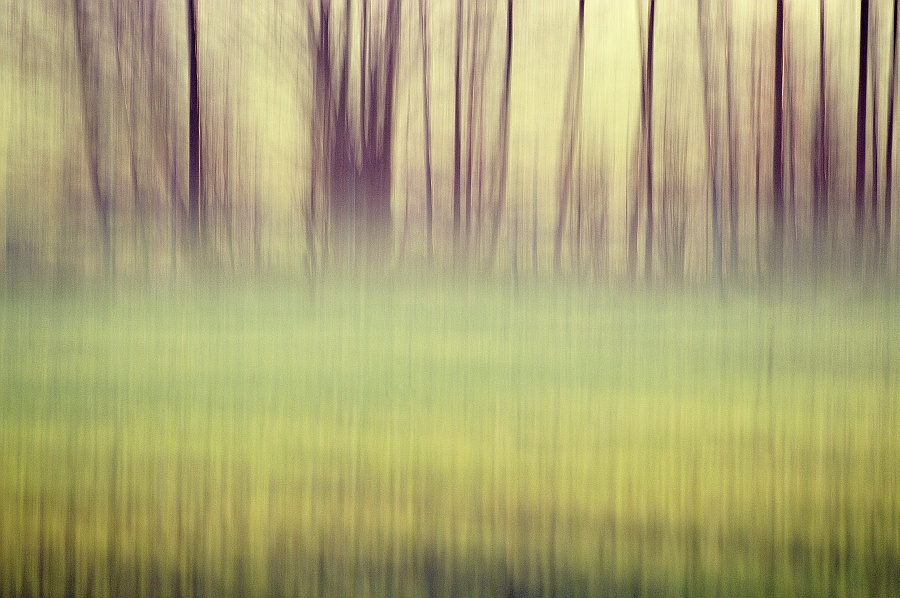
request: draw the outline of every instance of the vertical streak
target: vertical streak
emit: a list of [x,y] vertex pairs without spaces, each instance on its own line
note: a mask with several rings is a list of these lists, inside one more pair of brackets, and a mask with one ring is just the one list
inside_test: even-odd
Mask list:
[[648,23],[647,56],[647,67],[646,71],[647,85],[647,97],[644,105],[646,156],[646,177],[647,213],[645,243],[645,273],[648,284],[652,279],[654,220],[653,191],[653,128],[652,124],[653,104],[653,85],[655,13],[656,0],[650,0]]
[[866,125],[867,89],[868,55],[869,0],[861,0],[860,26],[859,65],[857,112],[856,167],[855,196],[855,225],[856,249],[859,253],[862,249],[864,228],[865,197],[866,137]]
[[190,235],[195,245],[200,239],[200,116],[199,97],[198,64],[196,0],[187,0],[189,71],[189,168],[188,176],[189,188],[188,216]]
[[772,243],[771,266],[779,274],[782,268],[784,235],[784,195],[783,122],[783,78],[784,58],[783,54],[784,30],[784,0],[777,0],[776,5],[775,61],[774,70],[774,103],[773,110],[774,114],[773,135],[773,207],[774,225]]
[[422,48],[422,66],[423,72],[422,76],[423,94],[425,150],[426,186],[427,253],[430,260],[433,250],[433,187],[431,145],[431,123],[429,89],[430,49],[428,44],[427,19],[425,8],[425,0],[419,0],[419,9],[421,26]]
[[509,155],[509,123],[510,85],[513,43],[513,0],[507,0],[506,47],[504,73],[504,84],[501,103],[500,146],[500,166],[497,202],[495,206],[492,227],[491,242],[489,248],[489,263],[492,259],[497,247],[501,216],[504,210],[506,199]]
[[892,18],[891,51],[887,124],[886,139],[886,154],[885,177],[886,181],[884,201],[883,228],[883,242],[882,259],[884,264],[888,264],[889,258],[892,211],[893,167],[893,148],[896,88],[897,58],[897,40],[898,6],[900,0],[894,0]]
[[457,0],[455,63],[454,86],[454,156],[453,179],[453,224],[454,244],[458,244],[459,240],[461,220],[460,190],[461,166],[461,49],[462,23],[462,0]]

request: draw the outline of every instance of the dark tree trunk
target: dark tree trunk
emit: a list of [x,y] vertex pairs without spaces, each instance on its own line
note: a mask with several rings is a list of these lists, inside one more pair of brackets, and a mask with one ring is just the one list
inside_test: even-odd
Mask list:
[[421,25],[422,45],[422,64],[423,72],[422,76],[423,94],[425,150],[426,186],[426,214],[427,252],[430,259],[433,251],[433,187],[431,141],[431,124],[429,79],[430,59],[429,55],[430,51],[427,29],[427,15],[425,9],[424,0],[419,0],[419,6]]
[[[352,27],[352,4],[346,3],[342,25],[333,26],[332,4],[326,0],[319,0],[317,7],[310,3],[307,14],[309,38],[312,44],[314,87],[314,102],[311,145],[322,158],[313,158],[312,196],[325,204],[333,233],[331,240],[349,261],[357,256],[372,262],[381,262],[387,256],[391,230],[391,190],[394,101],[400,26],[400,0],[386,0],[383,25],[373,24],[366,0],[362,5],[362,22],[360,27]],[[358,102],[352,102],[350,95],[351,68],[361,68]],[[351,44],[350,35],[359,34],[360,59],[358,64],[350,60]]]
[[872,265],[876,267],[879,262],[879,252],[881,248],[881,244],[879,236],[878,207],[879,169],[878,110],[878,58],[876,42],[878,34],[876,20],[872,25],[873,29],[869,36],[869,50],[873,67],[869,74],[872,81],[872,112],[871,116],[872,130],[872,180],[870,202],[871,212],[870,216],[873,247],[873,254]]
[[882,263],[886,266],[890,258],[889,254],[891,241],[891,234],[893,174],[894,117],[896,93],[898,5],[900,0],[894,0],[893,7],[891,37],[891,55],[888,97],[888,106],[886,140],[885,190],[884,203],[882,253]]
[[461,171],[461,70],[462,6],[463,0],[457,0],[455,56],[454,93],[454,155],[453,178],[453,202],[452,206],[454,243],[459,244],[461,221],[461,195],[460,191]]
[[188,181],[188,216],[189,236],[194,246],[200,242],[201,221],[201,200],[200,196],[201,168],[200,111],[198,65],[198,52],[196,0],[187,0],[187,20],[189,64],[189,158]]
[[790,223],[790,253],[792,260],[797,258],[797,223],[796,162],[797,112],[795,106],[795,91],[794,86],[796,80],[793,76],[793,45],[789,29],[786,33],[785,56],[785,68],[784,97],[785,114],[788,125],[784,143],[787,153],[786,158],[787,162],[786,166],[789,183],[789,189],[786,195],[787,207],[787,217]]
[[868,65],[869,1],[861,0],[858,87],[857,121],[856,159],[855,200],[855,233],[856,249],[860,258],[863,252],[865,225],[864,219],[865,213],[865,180],[866,158],[866,119],[867,99]]
[[755,247],[756,269],[757,275],[762,275],[761,240],[761,172],[762,154],[761,131],[761,115],[762,99],[760,95],[762,84],[762,72],[758,64],[759,51],[758,46],[758,7],[755,14],[752,53],[753,88],[752,95],[754,107],[755,137],[754,189],[755,197],[755,216],[754,220],[755,230]]
[[729,270],[733,273],[737,270],[739,259],[739,234],[738,165],[738,142],[733,103],[734,86],[733,77],[733,19],[730,2],[724,2],[725,9],[726,55],[726,75],[727,79],[726,94],[727,127],[729,164],[729,232],[730,243]]
[[470,250],[472,226],[473,173],[475,133],[478,129],[475,124],[476,101],[477,97],[476,92],[477,72],[476,67],[480,20],[476,12],[474,16],[471,33],[472,37],[470,42],[471,48],[470,54],[467,116],[466,171],[465,192],[465,237],[466,251]]
[[[366,116],[367,114],[366,106],[368,69],[368,42],[364,33],[360,40],[360,83],[359,108],[360,130],[365,132],[367,128]],[[369,30],[369,0],[362,0],[362,16],[361,31],[366,32]]]
[[[380,193],[373,196],[367,203],[367,223],[375,239],[377,252],[382,252],[391,231],[391,178],[392,170],[394,99],[397,64],[400,39],[400,0],[388,0],[385,33],[383,63],[384,72],[382,84],[383,92],[380,96],[373,94],[370,103],[377,104],[379,96],[381,100],[381,129],[369,139],[372,148],[367,153],[370,157],[370,162],[377,166],[377,173],[373,174],[379,181]],[[370,122],[370,131],[373,126]]]
[[827,149],[828,143],[826,93],[827,86],[826,71],[825,0],[820,0],[819,15],[819,82],[817,116],[815,139],[813,174],[814,180],[813,214],[814,246],[814,253],[817,257],[821,251],[825,230],[827,228],[829,184],[828,179],[828,166]]
[[646,205],[647,213],[645,239],[645,274],[648,284],[652,279],[654,223],[653,184],[653,127],[652,123],[653,109],[653,88],[655,13],[656,0],[650,0],[647,39],[647,62],[646,75],[647,79],[646,92],[646,99],[643,103],[643,116],[645,123],[644,129],[646,149]]
[[718,116],[715,112],[715,103],[710,98],[710,58],[707,43],[707,30],[705,24],[704,0],[698,0],[698,30],[701,58],[701,66],[703,78],[703,98],[707,145],[708,174],[711,185],[711,220],[713,236],[713,274],[717,284],[722,282],[722,240],[721,219],[720,215],[721,205],[718,157]]
[[773,221],[772,246],[770,258],[770,264],[776,276],[780,277],[783,264],[785,212],[784,207],[784,191],[783,104],[784,36],[784,0],[776,0],[775,64],[774,68],[773,145]]

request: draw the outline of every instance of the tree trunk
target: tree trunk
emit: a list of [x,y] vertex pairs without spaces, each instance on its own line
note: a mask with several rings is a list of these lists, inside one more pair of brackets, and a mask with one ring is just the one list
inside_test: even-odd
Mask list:
[[720,284],[722,280],[722,239],[720,209],[720,195],[718,153],[718,118],[714,111],[715,103],[710,100],[710,61],[704,15],[704,0],[698,0],[698,33],[700,46],[703,80],[703,98],[707,143],[708,174],[711,185],[711,215],[713,238],[713,273],[716,283]]
[[786,162],[786,168],[788,173],[789,189],[786,197],[787,205],[787,218],[790,223],[790,240],[789,253],[792,260],[796,260],[797,254],[798,229],[797,224],[797,202],[796,183],[797,175],[796,162],[797,112],[794,101],[795,95],[793,71],[793,42],[789,29],[786,33],[785,56],[785,68],[784,97],[785,114],[788,124],[787,133],[784,139],[784,145],[787,151]]
[[780,278],[783,266],[784,234],[785,215],[784,202],[783,110],[784,28],[784,0],[776,0],[775,64],[774,75],[773,140],[773,221],[772,245],[770,257],[770,265],[776,277]]
[[819,15],[819,82],[817,116],[813,167],[814,185],[813,209],[814,259],[818,260],[822,247],[825,230],[827,226],[828,208],[828,195],[829,191],[827,149],[828,143],[826,93],[826,44],[825,21],[825,0],[820,0]]
[[113,218],[110,185],[108,177],[101,174],[102,162],[101,145],[106,143],[108,136],[105,130],[101,131],[104,119],[100,119],[101,81],[96,47],[91,33],[86,30],[91,20],[84,5],[84,0],[74,0],[74,18],[76,47],[80,72],[82,97],[82,115],[84,120],[86,148],[88,156],[88,166],[92,193],[102,239],[105,271],[108,276],[114,277],[115,269],[114,245],[112,235]]
[[491,238],[488,262],[491,263],[496,252],[502,215],[504,211],[506,199],[509,155],[509,120],[511,69],[513,45],[513,27],[514,21],[513,0],[507,0],[507,11],[506,50],[504,70],[504,83],[501,101],[500,124],[500,161],[498,191],[493,217]]
[[421,26],[422,44],[422,63],[423,73],[422,77],[424,118],[424,130],[426,181],[426,201],[427,253],[430,260],[433,250],[433,188],[431,142],[431,125],[429,79],[430,60],[429,56],[430,52],[427,29],[427,17],[425,9],[425,0],[419,0],[419,7]]
[[647,66],[646,71],[647,83],[646,88],[647,94],[646,99],[643,103],[643,118],[646,124],[644,129],[646,150],[646,205],[647,213],[645,239],[645,275],[648,283],[652,282],[654,222],[653,187],[653,128],[652,124],[653,106],[653,88],[655,13],[656,0],[650,0],[647,39]]
[[893,172],[893,153],[895,105],[896,93],[898,5],[900,0],[894,0],[893,6],[891,40],[891,57],[890,68],[887,125],[886,137],[885,196],[884,202],[882,250],[881,257],[883,265],[888,265],[890,258],[892,206]]
[[731,10],[732,2],[724,2],[726,42],[725,46],[726,58],[726,75],[727,79],[726,94],[727,127],[729,164],[729,229],[730,240],[729,269],[732,274],[737,270],[739,259],[739,215],[738,180],[739,169],[737,129],[735,125],[735,119],[733,103],[734,86],[733,75],[733,19]]
[[878,58],[876,42],[878,34],[877,23],[875,19],[869,37],[869,50],[873,67],[869,74],[872,81],[872,112],[871,116],[872,128],[872,183],[870,200],[871,212],[870,216],[873,247],[873,256],[872,263],[873,267],[877,267],[879,260],[879,252],[881,248],[881,244],[879,236],[878,207],[879,169],[878,112]]
[[642,103],[641,110],[641,117],[638,122],[632,167],[633,184],[628,185],[631,195],[631,201],[626,206],[626,220],[627,234],[626,257],[628,275],[632,282],[637,282],[637,260],[639,225],[640,207],[640,178],[642,163],[641,151],[647,149],[644,147],[643,130],[645,124],[643,103],[646,98],[646,87],[647,81],[645,52],[643,43],[644,37],[643,20],[640,0],[636,0],[635,4],[636,8],[638,29],[638,44],[640,55],[640,95]]
[[864,249],[865,215],[865,195],[866,143],[866,124],[868,64],[869,0],[861,0],[858,87],[857,120],[855,196],[855,226],[854,226],[857,257],[862,257]]
[[761,116],[762,98],[760,97],[762,85],[762,72],[758,64],[759,49],[758,44],[758,7],[754,15],[754,29],[752,51],[752,57],[753,87],[752,94],[754,109],[755,139],[754,184],[755,204],[754,202],[755,214],[754,222],[755,228],[755,248],[756,270],[758,277],[762,274],[761,225],[761,172],[762,154],[761,131]]
[[560,176],[558,192],[558,204],[557,222],[554,240],[554,270],[557,275],[561,274],[561,264],[562,244],[568,217],[568,210],[572,192],[572,180],[577,146],[580,140],[582,108],[584,33],[584,0],[579,0],[579,17],[567,88],[561,148],[562,156],[560,166]]
[[200,196],[201,172],[200,108],[199,93],[197,25],[196,0],[187,0],[187,20],[189,64],[189,158],[188,181],[188,216],[189,238],[194,246],[198,245],[200,241],[201,221],[201,200]]
[[471,27],[471,46],[469,72],[467,119],[466,165],[465,198],[465,247],[467,254],[470,250],[472,227],[473,172],[475,139],[475,133],[479,130],[475,122],[476,102],[477,98],[476,89],[476,82],[483,82],[483,79],[479,79],[476,67],[477,59],[477,51],[479,42],[480,20],[474,10],[473,23]]
[[[317,202],[322,201],[330,218],[331,241],[348,262],[359,256],[372,263],[383,262],[389,250],[391,227],[391,193],[394,99],[399,44],[400,20],[399,0],[387,0],[382,24],[373,24],[365,1],[362,7],[362,25],[356,28],[352,26],[352,5],[346,3],[342,25],[332,26],[332,4],[326,0],[319,0],[317,10],[312,3],[308,5],[308,34],[313,47],[314,101],[311,146],[322,158],[315,158],[311,193]],[[359,102],[350,102],[350,68],[360,68],[363,62],[366,66],[360,77]],[[350,40],[350,35],[359,35],[360,62],[350,61],[350,52],[357,47]]]
[[454,155],[453,178],[453,202],[452,207],[454,244],[458,246],[460,238],[461,218],[461,195],[460,191],[461,177],[461,53],[462,23],[462,0],[457,0],[455,58],[454,91]]

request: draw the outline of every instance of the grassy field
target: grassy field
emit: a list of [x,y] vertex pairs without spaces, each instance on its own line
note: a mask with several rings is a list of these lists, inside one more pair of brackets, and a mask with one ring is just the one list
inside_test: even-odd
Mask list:
[[571,288],[505,290],[485,284],[331,282],[316,288],[250,285],[69,294],[5,290],[0,308],[0,596],[298,595],[302,596],[899,595],[900,587],[900,300],[851,296],[850,292],[790,296],[677,294],[663,296]]

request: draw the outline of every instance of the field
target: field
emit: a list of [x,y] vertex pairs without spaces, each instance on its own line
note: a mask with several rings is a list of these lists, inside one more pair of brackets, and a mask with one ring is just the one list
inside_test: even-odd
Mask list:
[[724,298],[705,292],[660,294],[566,287],[508,289],[485,283],[329,281],[316,286],[237,283],[176,288],[46,293],[5,289],[0,304],[0,596],[297,595],[301,596],[900,595],[900,300],[846,291],[731,294]]

